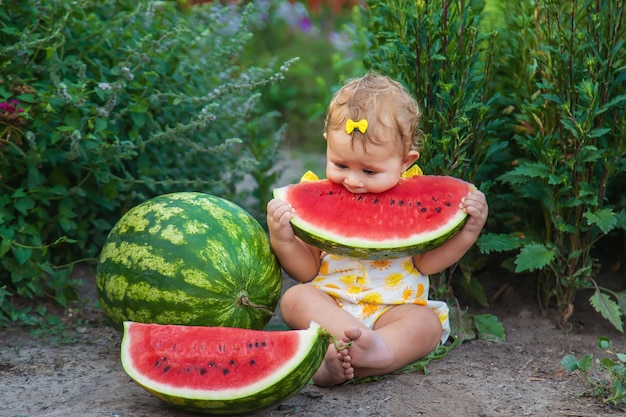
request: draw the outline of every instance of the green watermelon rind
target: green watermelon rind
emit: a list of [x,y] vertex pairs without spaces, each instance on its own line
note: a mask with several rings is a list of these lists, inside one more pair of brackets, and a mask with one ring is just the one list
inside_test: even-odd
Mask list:
[[[292,217],[290,221],[296,236],[306,243],[328,253],[362,259],[374,260],[393,259],[413,256],[430,251],[442,245],[459,232],[466,223],[468,216],[463,210],[459,209],[446,223],[435,230],[425,233],[415,234],[409,238],[399,240],[393,239],[372,241],[359,238],[350,238],[322,230],[317,226],[304,220],[296,214]],[[273,190],[273,197],[287,201],[287,192],[291,184]],[[472,184],[466,183],[472,188]]]
[[[181,192],[158,196],[135,206],[122,217],[110,232],[100,254],[96,275],[96,281],[99,300],[105,314],[120,332],[125,320],[149,323],[235,327],[261,329],[267,324],[276,308],[282,290],[282,279],[280,267],[271,249],[267,233],[253,217],[243,209],[230,201],[209,194],[190,192]],[[249,300],[253,306],[243,304],[240,300]]]
[[[200,390],[177,389],[170,386],[152,381],[142,375],[133,365],[131,358],[126,354],[132,342],[125,330],[121,345],[121,359],[124,370],[135,382],[148,392],[169,405],[189,411],[217,415],[238,415],[256,412],[284,402],[302,390],[310,381],[322,362],[331,339],[327,331],[313,321],[309,328],[304,330],[291,330],[299,335],[302,345],[288,363],[279,370],[256,385],[256,389],[225,390],[216,393]],[[133,323],[124,322],[125,329]]]
[[323,235],[319,234],[307,224],[294,217],[291,222],[295,234],[303,241],[325,252],[359,259],[378,260],[410,257],[433,250],[445,243],[462,229],[467,219],[467,215],[461,211],[462,216],[458,215],[444,227],[437,229],[437,233],[421,242],[413,244],[399,244],[395,241],[379,242],[367,242],[360,240],[341,239],[330,235]]

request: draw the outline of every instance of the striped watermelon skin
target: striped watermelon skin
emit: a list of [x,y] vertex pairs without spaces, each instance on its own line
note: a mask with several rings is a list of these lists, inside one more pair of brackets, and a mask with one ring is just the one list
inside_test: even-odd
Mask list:
[[[160,385],[149,378],[145,378],[133,365],[130,353],[130,347],[133,343],[128,335],[128,330],[133,324],[127,322],[121,348],[121,358],[124,369],[132,379],[153,396],[174,407],[189,411],[212,415],[244,415],[260,411],[284,402],[302,390],[309,382],[323,361],[328,346],[332,339],[328,332],[314,322],[308,329],[300,330],[270,331],[258,331],[261,337],[272,338],[272,333],[289,333],[295,336],[299,333],[304,349],[304,354],[298,356],[296,362],[292,367],[272,376],[273,382],[268,382],[259,386],[257,391],[239,394],[236,392],[226,395],[209,391],[195,393],[192,398],[169,392],[167,385]],[[196,355],[198,361],[202,363],[202,353]],[[242,332],[242,337],[246,337],[243,329],[234,329]],[[150,357],[151,352],[147,351],[146,356]],[[248,333],[256,330],[247,330]]]
[[271,249],[267,234],[255,219],[239,206],[222,198],[203,193],[183,192],[158,196],[133,208],[122,217],[110,232],[100,254],[96,280],[99,300],[105,314],[119,331],[127,320],[145,323],[218,326],[260,329],[267,324],[277,305],[281,290],[281,273],[279,265]]

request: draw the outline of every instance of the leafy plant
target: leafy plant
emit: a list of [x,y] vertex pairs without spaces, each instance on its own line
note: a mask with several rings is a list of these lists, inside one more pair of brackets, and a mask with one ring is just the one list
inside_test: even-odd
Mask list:
[[508,57],[501,70],[510,75],[503,87],[514,93],[507,96],[510,101],[510,110],[517,118],[513,137],[516,156],[512,169],[499,177],[499,181],[511,187],[513,199],[518,202],[511,234],[497,238],[484,236],[481,247],[484,251],[519,250],[514,261],[514,271],[518,273],[538,271],[540,275],[539,288],[543,306],[554,300],[560,312],[560,322],[564,325],[572,314],[574,297],[582,289],[593,289],[590,304],[619,330],[623,331],[622,315],[626,312],[626,292],[616,292],[600,286],[594,278],[599,268],[591,253],[597,242],[612,231],[626,228],[626,211],[615,202],[608,200],[607,190],[613,180],[626,173],[626,74],[623,69],[626,62],[624,11],[624,2],[604,0],[590,1],[542,1],[507,4],[507,36],[503,56]]
[[586,383],[591,386],[590,395],[601,398],[604,403],[619,408],[626,412],[626,352],[616,352],[610,340],[605,337],[601,337],[598,341],[597,346],[603,350],[609,355],[601,359],[595,359],[595,369],[594,364],[593,355],[589,354],[584,355],[580,360],[571,354],[563,357],[561,364],[570,372],[575,372],[579,373]]
[[[252,36],[250,28],[257,18],[254,5],[221,5],[217,3],[189,8],[172,1],[141,1],[53,0],[44,2],[27,0],[4,3],[0,11],[0,274],[1,301],[0,324],[25,317],[12,303],[11,295],[30,298],[48,296],[64,306],[75,296],[76,281],[71,279],[72,266],[78,262],[93,261],[113,224],[131,207],[155,195],[175,191],[202,191],[228,198],[258,214],[268,194],[267,185],[274,174],[266,170],[281,157],[275,150],[282,137],[275,113],[259,109],[259,93],[264,86],[281,81],[293,61],[271,65],[261,60],[244,67],[239,59]],[[236,187],[245,179],[250,185],[245,188]]]

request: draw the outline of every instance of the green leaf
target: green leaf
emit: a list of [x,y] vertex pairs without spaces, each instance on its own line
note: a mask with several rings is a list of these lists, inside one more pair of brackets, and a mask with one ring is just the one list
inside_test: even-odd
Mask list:
[[489,303],[483,286],[477,278],[470,276],[469,279],[463,278],[463,277],[455,281],[464,292],[473,300],[483,307],[488,307]]
[[28,248],[25,248],[21,246],[14,245],[12,248],[12,253],[19,265],[24,265],[31,257],[32,253],[32,249]]
[[539,163],[524,162],[514,169],[498,177],[501,181],[513,184],[525,183],[530,178],[540,178],[545,179],[549,177],[551,173],[547,165]]
[[589,136],[590,138],[594,138],[601,137],[605,135],[611,131],[611,129],[607,128],[596,128],[589,132]]
[[615,297],[620,308],[622,313],[626,316],[626,289],[625,291],[614,293]]
[[619,305],[606,294],[597,289],[589,299],[590,303],[594,308],[597,311],[606,319],[618,330],[623,333],[623,325],[621,317],[622,314]]
[[555,257],[554,251],[539,243],[532,243],[525,246],[516,257],[515,262],[516,267],[515,272],[531,271],[539,269],[540,270],[551,263]]
[[593,355],[589,354],[586,354],[578,361],[577,366],[579,370],[586,372],[590,370],[593,364]]
[[456,335],[458,339],[462,342],[466,340],[471,340],[476,339],[477,335],[474,329],[473,322],[471,315],[465,310],[459,310],[455,307],[451,305],[449,314],[450,320],[451,330],[451,334]]
[[562,358],[561,363],[566,369],[570,372],[576,371],[578,368],[578,361],[576,357],[570,354],[568,354]]
[[611,209],[605,208],[595,212],[587,211],[583,215],[591,225],[595,224],[601,229],[604,234],[608,234],[612,230],[614,229],[617,223],[617,217]]
[[488,254],[486,253],[509,251],[519,248],[522,244],[521,238],[514,235],[509,234],[485,233],[480,236],[476,242],[479,248],[481,253]]
[[475,325],[478,332],[478,339],[490,341],[497,343],[503,343],[506,337],[505,334],[504,327],[495,315],[489,314],[484,314],[482,315],[475,315],[474,318]]

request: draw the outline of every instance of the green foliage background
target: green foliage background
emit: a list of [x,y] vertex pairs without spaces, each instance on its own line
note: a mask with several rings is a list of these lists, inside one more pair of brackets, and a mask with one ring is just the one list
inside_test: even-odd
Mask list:
[[[282,134],[276,112],[258,107],[261,87],[282,80],[291,62],[264,64],[261,60],[244,67],[238,58],[251,39],[250,24],[257,19],[251,6],[225,7],[218,5],[188,10],[170,2],[120,0],[115,2],[54,0],[45,2],[25,1],[4,3],[0,11],[0,101],[18,106],[0,113],[0,307],[0,319],[13,320],[20,316],[7,297],[12,294],[28,298],[47,295],[64,305],[72,298],[77,283],[70,281],[71,265],[85,258],[94,258],[112,226],[127,209],[152,196],[180,190],[210,192],[244,205],[260,219],[274,174],[271,170],[278,160]],[[244,192],[237,188],[246,174],[257,183]]]

